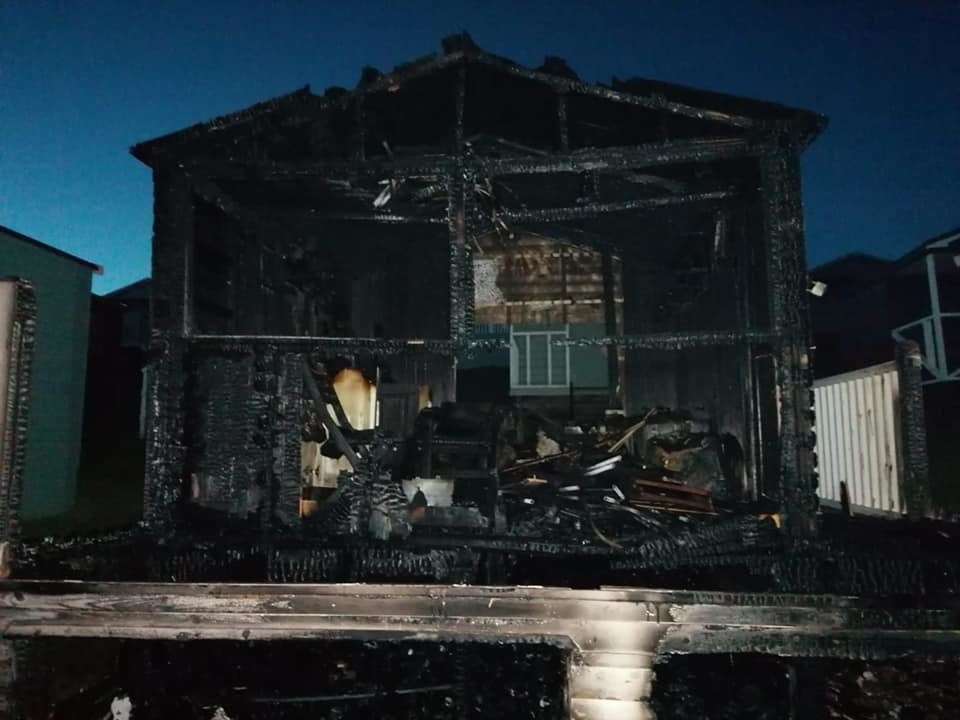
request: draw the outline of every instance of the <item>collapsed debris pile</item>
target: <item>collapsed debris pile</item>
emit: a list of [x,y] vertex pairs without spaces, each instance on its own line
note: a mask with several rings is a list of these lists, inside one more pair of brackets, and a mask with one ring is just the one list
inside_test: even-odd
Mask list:
[[[329,376],[305,365],[306,386],[310,393],[305,438],[325,440],[319,454],[346,467],[325,480],[326,487],[306,489],[305,533],[366,536],[381,540],[454,533],[600,544],[619,551],[632,542],[641,557],[652,553],[651,537],[673,534],[681,527],[731,514],[737,507],[743,453],[735,437],[712,433],[707,423],[664,409],[654,408],[635,418],[612,412],[599,424],[587,427],[561,423],[521,407],[480,408],[451,402],[419,412],[411,437],[399,438],[378,430],[354,429],[334,387],[321,390],[318,380]],[[712,536],[706,541],[721,553],[751,546],[749,538],[736,537],[737,548],[723,547]]]

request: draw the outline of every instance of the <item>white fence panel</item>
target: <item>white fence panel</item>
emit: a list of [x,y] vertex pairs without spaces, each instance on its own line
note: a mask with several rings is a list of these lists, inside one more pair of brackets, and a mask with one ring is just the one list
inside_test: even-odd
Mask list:
[[905,512],[901,481],[903,469],[900,435],[899,375],[894,361],[856,371],[818,380],[814,384],[819,482],[819,494],[823,501],[841,502],[841,482],[846,484],[851,507],[883,512],[900,513]]

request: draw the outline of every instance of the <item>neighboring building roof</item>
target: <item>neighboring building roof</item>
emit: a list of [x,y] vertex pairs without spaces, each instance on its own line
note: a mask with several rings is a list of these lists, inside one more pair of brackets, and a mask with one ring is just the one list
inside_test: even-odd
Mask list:
[[815,274],[840,272],[844,272],[849,268],[885,268],[894,265],[895,261],[882,258],[868,253],[856,252],[846,254],[817,266],[811,270],[811,274]]
[[901,257],[897,262],[901,265],[906,265],[930,253],[945,250],[949,250],[952,244],[957,243],[960,247],[960,227],[958,227],[921,243],[921,244]]
[[59,256],[88,267],[97,274],[103,274],[103,267],[91,262],[71,254],[19,232],[7,227],[0,225],[0,233],[5,234]]
[[519,77],[551,87],[559,92],[576,95],[592,96],[614,102],[635,105],[747,129],[770,119],[785,122],[794,128],[805,146],[826,127],[826,117],[810,111],[672,84],[637,78],[624,81],[614,80],[611,86],[585,83],[561,59],[548,57],[540,68],[531,69],[478,48],[467,33],[443,39],[443,52],[399,66],[392,73],[382,74],[371,68],[365,68],[358,86],[352,91],[331,87],[321,96],[311,94],[309,86],[235,112],[135,145],[130,152],[147,165],[152,165],[156,153],[199,138],[212,136],[238,126],[252,123],[275,122],[337,106],[344,107],[351,99],[381,91],[397,92],[408,81],[436,73],[466,62],[488,67],[507,76]]
[[127,300],[148,299],[151,282],[151,278],[147,277],[107,293],[105,293],[100,297],[122,300]]
[[954,252],[960,249],[960,226],[923,242],[897,259],[890,260],[866,253],[859,252],[849,253],[822,264],[810,270],[810,274],[816,279],[826,279],[827,275],[849,274],[853,272],[871,274],[882,274],[896,268],[905,266],[933,252]]

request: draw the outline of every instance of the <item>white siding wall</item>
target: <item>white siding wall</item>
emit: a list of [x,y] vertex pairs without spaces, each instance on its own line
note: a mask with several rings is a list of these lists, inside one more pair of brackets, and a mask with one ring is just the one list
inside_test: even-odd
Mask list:
[[902,495],[902,452],[899,416],[899,379],[895,363],[891,362],[819,380],[814,383],[820,498],[827,501],[841,502],[840,483],[845,481],[851,506],[884,512],[901,513],[905,511]]

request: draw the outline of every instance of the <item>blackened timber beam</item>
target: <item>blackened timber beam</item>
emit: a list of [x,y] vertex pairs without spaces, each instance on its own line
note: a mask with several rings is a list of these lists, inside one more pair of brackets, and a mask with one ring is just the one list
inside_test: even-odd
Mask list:
[[776,337],[772,333],[757,331],[707,331],[670,332],[624,335],[605,338],[582,338],[584,344],[602,343],[640,349],[663,350],[675,350],[694,347],[712,347],[737,345],[747,343],[767,343]]
[[133,156],[152,167],[170,162],[172,158],[165,148],[171,144],[179,148],[194,142],[208,142],[211,132],[220,137],[230,133],[230,139],[235,142],[238,138],[237,132],[242,131],[243,138],[256,135],[266,123],[276,122],[278,116],[283,116],[288,124],[292,121],[288,114],[299,112],[303,122],[332,103],[327,99],[313,95],[308,85],[291,93],[263,101],[245,109],[204,122],[133,146],[130,151]]
[[547,174],[563,172],[614,171],[682,163],[704,163],[750,156],[759,152],[756,144],[748,139],[733,137],[716,138],[697,138],[688,140],[653,143],[634,146],[619,146],[603,148],[590,148],[540,157],[485,159],[483,163],[484,170],[491,176],[507,174]]
[[756,124],[752,117],[706,109],[670,100],[660,94],[641,95],[629,93],[560,76],[527,69],[511,62],[486,53],[470,53],[469,61],[495,68],[507,74],[545,84],[555,89],[571,94],[586,95],[615,102],[718,123],[739,128],[751,128]]
[[867,600],[848,596],[674,591],[639,588],[607,588],[587,590],[547,587],[506,587],[376,584],[230,584],[33,581],[0,581],[0,637],[94,636],[197,640],[219,638],[254,639],[392,634],[429,640],[459,639],[548,641],[584,653],[758,652],[784,655],[844,657],[843,644],[830,642],[834,636],[874,643],[878,651],[888,642],[895,655],[932,640],[935,656],[960,649],[960,610],[955,599],[945,599],[917,609],[874,598]]
[[214,179],[251,180],[286,179],[326,177],[335,180],[347,180],[359,177],[381,177],[442,176],[449,172],[456,160],[456,155],[439,152],[435,154],[421,154],[413,156],[373,157],[363,161],[322,159],[301,162],[279,161],[237,161],[202,158],[190,161],[182,161],[181,165],[191,173],[197,175],[202,174]]
[[742,115],[717,111],[667,99],[664,95],[657,93],[642,95],[629,93],[560,76],[529,69],[476,48],[445,54],[385,75],[361,89],[355,91],[354,95],[396,90],[403,84],[418,77],[460,64],[476,64],[496,69],[508,75],[533,81],[570,94],[586,95],[620,103],[718,123],[739,128],[750,128],[756,124],[752,118]]
[[235,350],[244,350],[263,345],[276,346],[288,351],[317,351],[330,350],[342,352],[365,352],[382,354],[429,353],[448,355],[454,352],[455,346],[450,340],[430,339],[402,339],[346,337],[270,335],[194,334],[188,338],[189,343]]
[[912,609],[849,597],[661,591],[636,588],[583,590],[561,588],[351,584],[341,585],[138,583],[99,583],[40,581],[0,582],[0,641],[32,642],[40,637],[197,641],[223,640],[280,642],[305,639],[398,640],[429,642],[527,643],[552,645],[569,652],[569,704],[561,713],[579,720],[647,720],[656,660],[672,654],[757,653],[790,657],[860,658],[881,659],[916,656],[944,659],[960,651],[960,613],[955,602]]
[[[746,138],[734,137],[704,138],[602,148],[591,148],[534,157],[477,158],[487,176],[510,174],[546,174],[566,172],[607,171],[611,172],[681,163],[705,163],[758,155],[761,149],[757,143]],[[435,155],[419,155],[414,157],[372,158],[362,162],[338,160],[319,160],[299,163],[283,162],[263,162],[253,163],[205,159],[180,163],[191,175],[240,180],[307,177],[328,177],[332,179],[348,179],[362,176],[382,178],[388,177],[435,176],[448,175],[458,164],[459,156],[439,153]]]
[[238,202],[226,192],[214,181],[208,178],[193,176],[187,172],[186,176],[194,193],[202,200],[218,208],[225,214],[241,223],[246,227],[256,227],[259,215]]
[[716,190],[705,192],[637,199],[628,201],[607,203],[590,203],[578,206],[529,210],[503,210],[500,214],[503,219],[510,222],[553,222],[591,218],[612,213],[650,210],[659,208],[696,203],[725,201],[737,196],[736,192],[728,190]]
[[[602,347],[611,345],[639,349],[662,350],[677,350],[694,347],[731,346],[750,343],[754,344],[774,342],[782,338],[776,334],[761,331],[718,330],[704,330],[700,331],[686,331],[602,336],[571,339],[559,339],[552,341],[554,345],[580,347]],[[508,347],[509,342],[501,340],[479,340],[470,343],[470,347],[491,349]]]
[[261,221],[263,225],[283,226],[303,230],[308,230],[318,227],[327,222],[350,222],[401,225],[412,224],[443,225],[447,223],[447,219],[443,216],[419,215],[408,215],[396,213],[364,212],[291,212],[285,215],[263,215]]
[[383,75],[346,96],[344,100],[360,94],[368,95],[380,92],[395,92],[405,83],[420,77],[432,74],[442,69],[464,64],[466,53],[461,51],[427,58],[407,65],[401,69]]

